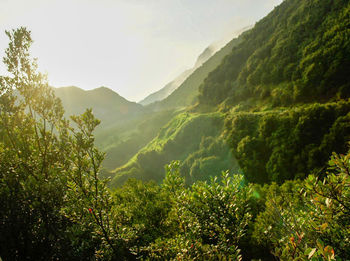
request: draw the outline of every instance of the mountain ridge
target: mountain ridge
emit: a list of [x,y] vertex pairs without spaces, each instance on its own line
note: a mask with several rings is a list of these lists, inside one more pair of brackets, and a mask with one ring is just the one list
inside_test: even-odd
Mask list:
[[195,103],[199,92],[199,86],[208,75],[212,71],[219,65],[226,55],[230,53],[231,49],[240,42],[240,38],[235,38],[228,43],[214,54],[205,62],[194,71],[176,90],[163,100],[147,105],[146,107],[153,111],[157,111],[165,109],[171,109],[185,107],[191,105]]
[[79,114],[83,113],[88,108],[92,108],[95,116],[101,120],[101,125],[104,127],[109,127],[116,124],[119,125],[128,121],[142,114],[144,110],[143,106],[134,102],[129,101],[111,89],[103,86],[90,90],[84,90],[75,86],[54,88],[55,95],[60,98],[65,109],[67,116]]
[[167,84],[162,88],[156,92],[152,93],[142,100],[137,103],[144,105],[145,106],[164,99],[168,97],[174,91],[197,69],[209,59],[217,51],[213,45],[211,45],[206,48],[203,51],[197,58],[197,59],[193,67],[184,71],[173,80]]

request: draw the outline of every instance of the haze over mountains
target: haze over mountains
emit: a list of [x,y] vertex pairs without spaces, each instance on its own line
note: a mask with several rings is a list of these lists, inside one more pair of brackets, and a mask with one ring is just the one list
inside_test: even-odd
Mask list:
[[216,51],[216,50],[213,46],[209,46],[199,55],[193,68],[187,70],[182,73],[172,81],[165,86],[163,88],[156,92],[151,94],[144,99],[139,102],[139,103],[143,105],[147,105],[157,101],[161,101],[167,97],[181,85],[193,72],[210,58]]
[[[239,160],[239,165],[249,176],[249,171],[241,157],[242,145],[229,143],[223,137],[227,135],[228,127],[215,129],[209,136],[203,133],[198,135],[202,138],[187,141],[188,151],[182,149],[183,142],[181,137],[190,137],[195,129],[200,128],[201,116],[203,121],[210,118],[218,124],[229,124],[231,118],[235,119],[236,112],[245,111],[249,116],[252,109],[262,112],[269,109],[269,117],[282,118],[272,108],[300,103],[297,93],[293,94],[293,85],[302,87],[305,83],[290,79],[297,77],[300,66],[305,66],[305,61],[297,68],[295,63],[302,52],[297,49],[305,44],[305,38],[298,37],[298,33],[303,34],[302,27],[312,28],[315,22],[304,18],[299,18],[299,23],[293,24],[290,17],[307,12],[303,9],[292,10],[292,3],[284,3],[255,25],[255,27],[245,32],[237,38],[233,39],[217,52],[210,46],[198,57],[195,67],[183,73],[159,91],[150,95],[140,102],[146,106],[128,102],[116,94],[103,88],[88,92],[67,89],[73,95],[68,99],[63,90],[57,92],[70,112],[81,112],[84,107],[96,107],[96,114],[108,128],[101,128],[97,136],[97,142],[101,148],[107,152],[105,166],[111,172],[107,175],[116,176],[112,184],[118,184],[129,177],[158,180],[162,177],[163,165],[172,160],[179,159],[183,162],[182,167],[192,180],[203,179],[211,175],[207,170],[217,173],[225,169],[239,170],[235,157]],[[232,116],[205,114],[194,117],[186,115],[193,110],[196,114],[205,111],[232,111]],[[261,162],[259,178],[252,174],[258,180],[266,179],[263,169],[267,167],[263,164],[270,164],[269,159],[257,158]],[[310,29],[309,33],[315,37],[325,32],[332,22],[317,31]],[[347,97],[347,86],[339,89],[339,97]],[[303,166],[295,172],[305,173],[309,167]],[[289,29],[294,36],[287,41],[287,33]],[[273,157],[277,151],[271,151],[264,154]],[[336,69],[335,73],[341,73],[345,69]],[[329,79],[319,74],[317,79]],[[145,172],[152,164],[152,172]],[[178,134],[168,136],[162,132]],[[88,99],[84,102],[80,99],[85,96]],[[319,161],[314,167],[320,166],[322,160]],[[308,99],[305,93],[302,99]],[[335,149],[336,145],[327,145]],[[329,101],[337,96],[330,96]],[[294,74],[289,68],[294,68]],[[254,118],[258,115],[250,114]],[[319,96],[314,97],[316,102]],[[162,144],[156,146],[150,144]],[[278,19],[279,23],[274,22]]]
[[[313,30],[315,21],[300,17],[296,24],[290,18],[305,13],[306,9],[292,10],[293,2],[288,1],[277,8],[252,28],[231,41],[218,51],[211,46],[205,49],[199,56],[193,68],[186,71],[156,93],[151,94],[138,104],[126,100],[114,92],[104,87],[89,91],[84,91],[76,87],[56,88],[56,95],[61,98],[68,114],[80,113],[87,107],[92,107],[96,116],[103,121],[96,134],[97,144],[107,152],[104,166],[111,172],[105,175],[116,176],[112,184],[117,184],[131,177],[159,180],[162,176],[163,165],[172,160],[179,159],[183,162],[181,167],[190,176],[189,180],[204,179],[210,174],[206,172],[209,168],[216,173],[226,169],[239,170],[235,157],[247,176],[251,175],[256,180],[262,181],[267,179],[265,168],[270,171],[264,164],[272,164],[268,162],[279,153],[276,147],[270,148],[265,143],[268,158],[264,159],[256,155],[258,161],[262,164],[258,168],[261,174],[249,174],[251,170],[243,160],[241,140],[237,140],[236,144],[229,143],[223,138],[228,133],[237,131],[237,126],[232,130],[226,127],[214,128],[209,135],[201,132],[201,124],[210,119],[220,126],[225,122],[226,126],[236,119],[237,112],[245,111],[248,117],[256,118],[255,125],[263,124],[252,111],[257,110],[277,120],[284,118],[278,114],[286,109],[273,110],[280,107],[300,106],[307,101],[320,101],[319,95],[314,95],[317,90],[326,102],[345,98],[349,93],[344,72],[349,65],[341,57],[339,61],[341,65],[334,65],[332,71],[326,72],[326,66],[316,70],[308,53],[311,49],[302,50],[302,46],[309,46],[312,39],[330,31],[334,18],[331,13],[324,13],[329,19],[317,30]],[[345,110],[346,104],[339,107],[335,107],[329,112],[338,115],[326,125],[331,127],[339,117],[345,117],[344,113],[337,114],[337,110]],[[196,128],[200,139],[190,138],[186,143],[189,150],[183,150],[183,137],[191,137]],[[313,142],[314,150],[320,150],[322,141],[329,130],[325,129],[318,141]],[[336,75],[341,75],[338,88],[333,84],[324,84]],[[306,150],[303,154],[308,155],[311,145],[307,144],[290,150]],[[329,152],[323,150],[321,158],[317,160],[313,168],[321,167],[322,158],[327,156]],[[309,114],[307,107],[294,108],[295,114],[299,116],[299,110]],[[309,167],[302,165],[294,172],[305,173]],[[218,110],[225,112],[225,116],[221,114],[205,114],[204,111],[214,112]],[[317,60],[328,63],[328,56],[318,56]],[[339,140],[346,141],[347,134],[342,138],[337,138],[338,149],[342,147]],[[308,91],[313,83],[316,89],[313,93]],[[309,29],[309,36],[302,32],[304,27]],[[289,176],[281,170],[278,170],[279,175]],[[339,48],[336,44],[332,52],[338,52]],[[337,149],[336,145],[328,144],[329,148]],[[287,30],[293,33],[293,37],[286,35]],[[151,172],[145,171],[152,165]],[[306,63],[311,63],[306,71]],[[194,117],[193,112],[201,114]],[[305,35],[301,39],[298,33]]]
[[161,89],[158,91],[151,94],[142,100],[138,102],[140,104],[145,106],[146,105],[162,100],[167,97],[181,85],[193,71],[193,69],[188,69],[182,73],[172,81],[170,82]]
[[[182,112],[185,107],[194,104],[199,93],[199,86],[212,70],[216,68],[233,47],[239,43],[239,40],[233,39],[219,50],[215,50],[223,44],[214,44],[206,48],[198,57],[193,68],[184,72],[167,85],[157,92],[150,95],[138,104],[128,101],[106,87],[101,87],[89,91],[85,91],[77,87],[67,87],[55,88],[55,93],[62,101],[68,115],[78,114],[83,112],[85,108],[92,108],[95,116],[101,120],[101,124],[96,131],[96,143],[103,150],[107,152],[105,157],[104,166],[107,170],[111,171],[125,163],[150,141],[157,136],[160,129],[176,115]],[[224,156],[225,159],[229,154],[228,147],[220,141],[221,146],[223,146]],[[228,168],[237,167],[233,161],[229,160],[223,165]],[[198,150],[201,139],[193,144],[193,150]],[[218,170],[220,172],[222,167],[219,163]],[[221,132],[215,131],[215,136]],[[198,175],[198,173],[194,173],[193,176]],[[193,151],[189,150],[188,155]],[[159,171],[162,172],[162,166]],[[187,135],[191,134],[186,132]]]
[[[138,113],[143,106],[137,105],[137,103],[128,101],[112,90],[107,87],[101,87],[91,90],[84,90],[75,86],[69,86],[67,87],[59,87],[55,88],[55,94],[61,99],[66,111],[67,115],[80,114],[89,106],[94,109],[94,111],[98,117],[103,117],[100,119],[107,119],[114,116],[115,120],[128,115],[128,117]],[[185,81],[193,72],[210,58],[217,50],[212,46],[209,46],[199,55],[193,68],[187,70],[182,73],[172,81],[158,91],[151,94],[138,103],[145,106],[154,102],[162,100],[167,97]]]
[[[162,101],[173,93],[178,88],[181,86],[183,99],[184,97],[186,101],[178,106],[188,105],[192,102],[190,98],[195,98],[199,85],[204,79],[221,61],[227,54],[235,41],[225,39],[211,45],[204,49],[203,51],[197,58],[193,68],[186,70],[158,91],[149,95],[139,102],[138,104],[146,106],[158,101]],[[95,89],[86,91],[76,86],[69,86],[67,87],[59,87],[55,88],[55,93],[62,101],[68,115],[77,114],[81,113],[89,106],[94,108],[96,115],[107,118],[114,113],[117,119],[126,115],[131,116],[141,110],[141,106],[135,106],[135,102],[129,102],[114,91],[106,87],[99,87]],[[233,34],[238,36],[245,31],[251,28],[251,26],[247,26]],[[190,83],[182,85],[195,71],[196,73],[188,80]],[[172,99],[178,100],[179,93],[175,98],[170,98],[170,104]],[[175,105],[168,105],[173,108]],[[210,58],[210,62],[206,63]]]
[[[160,101],[166,98],[179,87],[183,84],[185,80],[215,54],[219,52],[216,56],[211,63],[207,64],[204,68],[195,74],[192,78],[193,79],[188,81],[191,83],[185,84],[184,88],[189,90],[181,92],[184,92],[183,96],[187,96],[185,103],[180,106],[189,105],[193,100],[197,94],[195,91],[197,90],[198,86],[196,83],[203,81],[204,77],[206,77],[209,72],[214,69],[225,55],[227,55],[228,50],[232,47],[232,43],[228,44],[233,40],[231,39],[223,39],[207,47],[198,57],[195,63],[193,68],[187,70],[182,73],[172,81],[158,91],[149,95],[144,99],[138,102],[143,105],[148,105],[155,102]],[[252,27],[253,26],[247,26],[233,33],[235,36],[233,39]],[[170,104],[175,104],[171,100],[170,98]],[[190,85],[193,87],[186,87],[186,85]],[[159,105],[154,106],[158,107]],[[176,100],[179,98],[175,98]]]
[[142,106],[134,102],[128,101],[112,90],[106,87],[101,87],[91,90],[84,90],[74,86],[66,87],[54,88],[56,96],[61,99],[67,115],[77,115],[83,113],[88,108],[92,108],[95,116],[101,120],[101,127],[107,128],[113,125],[121,125],[138,116],[143,112]]

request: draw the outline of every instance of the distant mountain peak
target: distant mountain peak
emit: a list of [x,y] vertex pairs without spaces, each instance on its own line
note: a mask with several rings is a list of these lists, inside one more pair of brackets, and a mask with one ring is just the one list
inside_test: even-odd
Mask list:
[[209,59],[216,51],[215,47],[212,45],[210,45],[199,55],[194,66],[195,69],[199,67]]
[[109,125],[115,125],[120,124],[125,121],[129,120],[142,113],[143,109],[141,105],[127,100],[110,88],[103,86],[90,90],[84,90],[75,86],[66,86],[68,87],[53,88],[57,97],[61,98],[67,116],[81,114],[88,108],[92,108],[97,118],[101,119],[104,126]]
[[212,46],[209,46],[199,55],[193,68],[187,70],[182,73],[178,76],[172,81],[170,82],[161,89],[149,95],[138,103],[142,105],[147,105],[155,102],[160,101],[166,98],[170,95],[199,67],[204,63],[216,52],[215,47],[211,45]]
[[[212,44],[207,47],[203,51],[198,57],[195,63],[193,68],[185,71],[172,81],[159,90],[149,95],[138,103],[145,106],[151,104],[156,105],[154,104],[158,102],[162,102],[170,96],[176,91],[190,78],[202,78],[198,83],[200,84],[211,70],[214,70],[217,65],[218,65],[225,55],[229,54],[231,48],[238,36],[248,29],[252,28],[252,26],[246,26],[240,30],[226,36],[226,38]],[[188,101],[192,101],[194,97],[198,92],[198,84],[194,84],[190,80],[192,87],[186,88],[195,90],[193,91],[184,91],[185,93],[189,92],[192,94],[187,97],[183,97],[186,102],[178,101],[179,105],[184,103],[188,105]],[[203,64],[206,68],[202,69],[195,77],[192,77],[192,74],[196,72]],[[205,66],[204,64],[214,56],[216,56],[210,64]]]

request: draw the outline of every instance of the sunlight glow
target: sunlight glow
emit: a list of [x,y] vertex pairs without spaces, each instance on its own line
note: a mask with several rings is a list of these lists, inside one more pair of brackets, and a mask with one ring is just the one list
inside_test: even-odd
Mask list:
[[[34,42],[32,49],[33,56],[38,57],[39,69],[49,74],[49,83],[56,87],[74,85],[84,89],[92,89],[101,86],[106,86],[114,90],[129,100],[136,101],[161,88],[184,70],[192,67],[198,55],[210,44],[232,36],[235,31],[252,24],[273,9],[282,0],[251,0],[245,1],[231,0],[203,1],[166,0],[162,1],[152,0],[45,0],[1,0],[0,5],[0,54],[3,58],[8,41],[3,31],[25,25],[31,31]],[[4,73],[5,67],[0,65],[0,74]]]

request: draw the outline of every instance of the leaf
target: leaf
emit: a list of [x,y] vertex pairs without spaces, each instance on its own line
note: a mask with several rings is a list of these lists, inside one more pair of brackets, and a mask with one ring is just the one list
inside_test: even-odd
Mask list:
[[321,225],[321,230],[325,230],[328,226],[328,223],[325,223]]
[[317,240],[317,246],[321,249],[325,248],[324,247],[324,244],[322,240],[318,239]]
[[311,249],[311,250],[308,255],[308,259],[311,259],[312,257],[315,253],[317,249],[315,248]]

